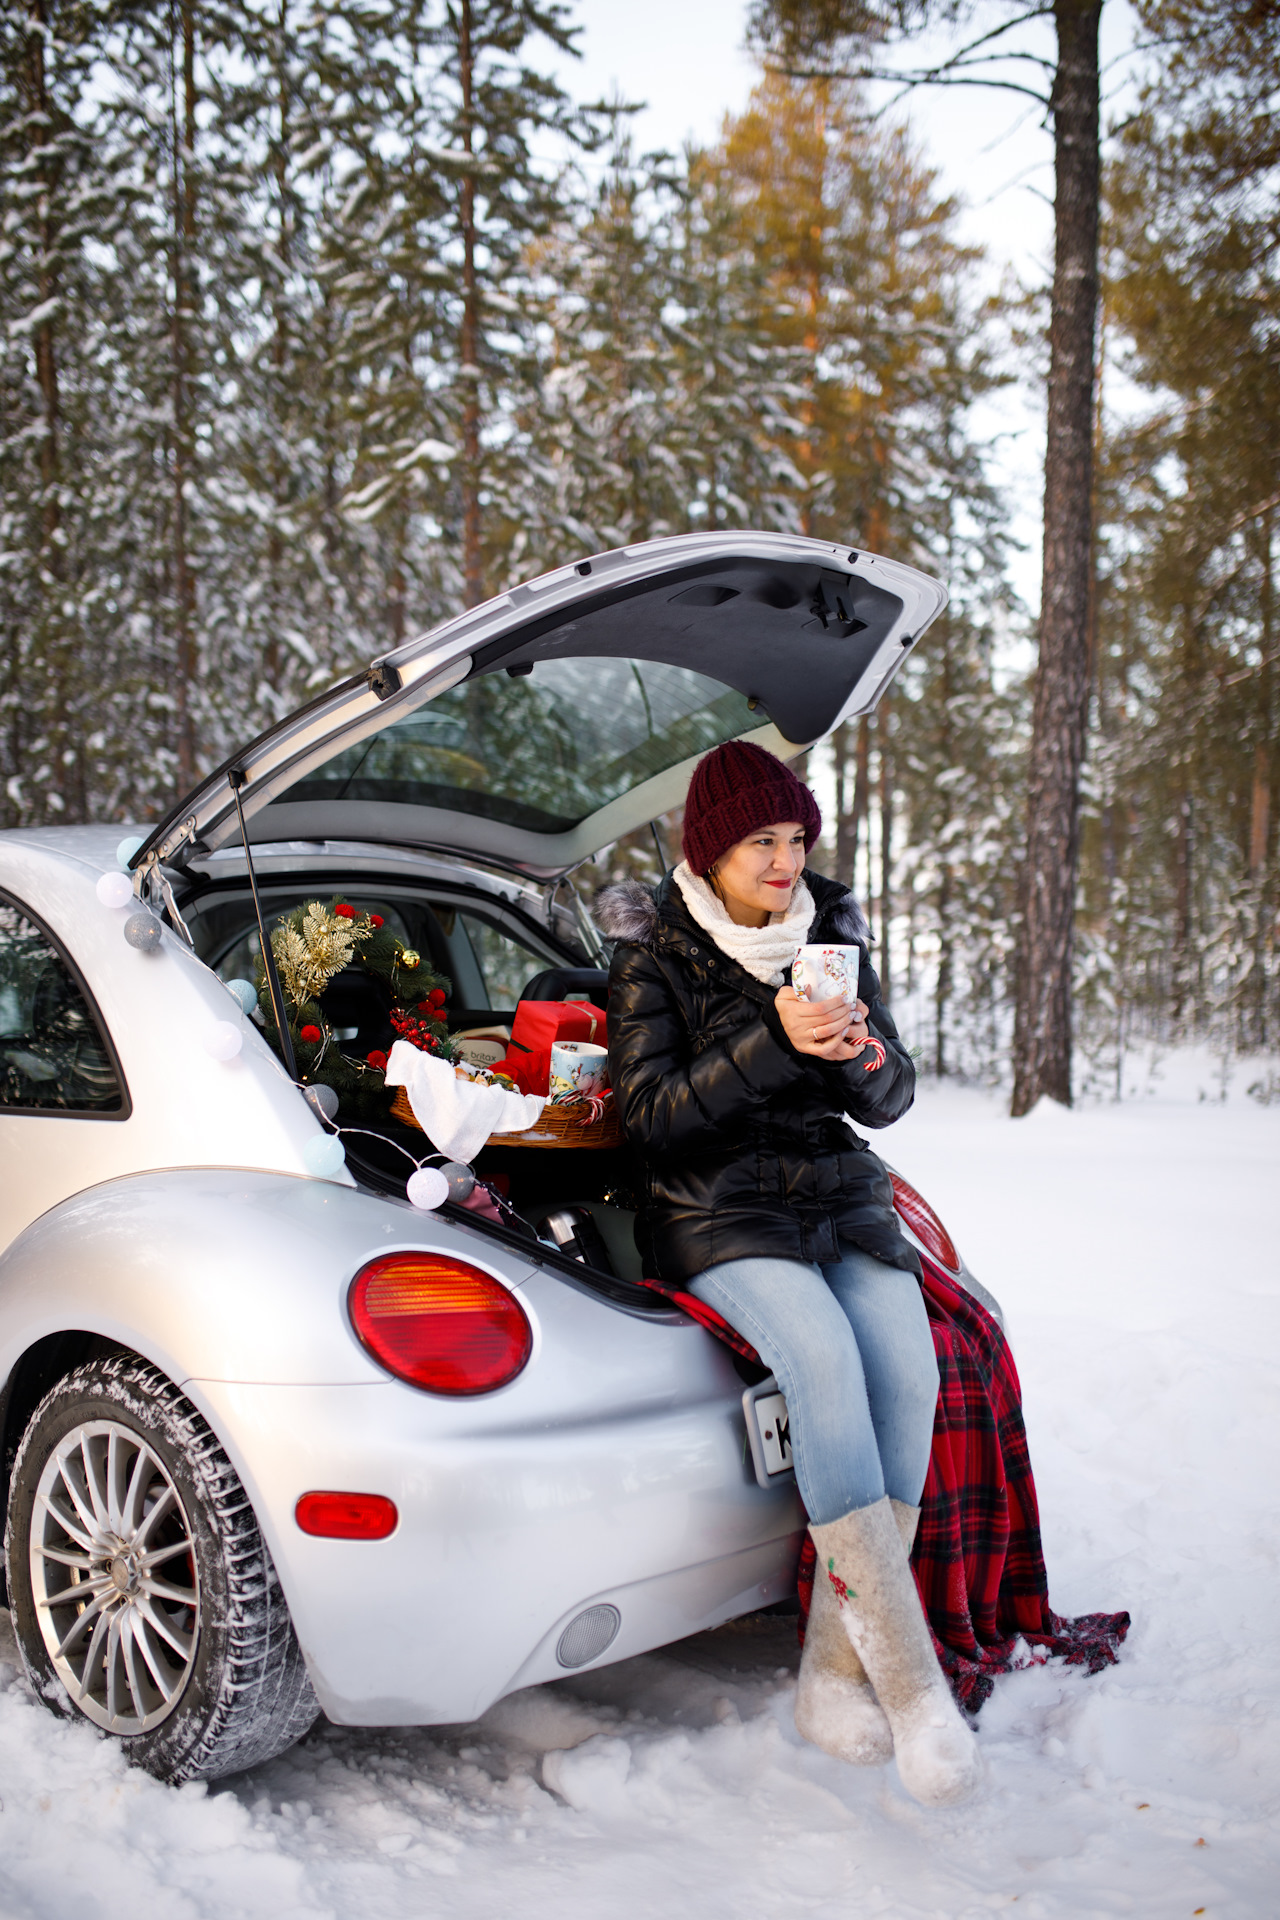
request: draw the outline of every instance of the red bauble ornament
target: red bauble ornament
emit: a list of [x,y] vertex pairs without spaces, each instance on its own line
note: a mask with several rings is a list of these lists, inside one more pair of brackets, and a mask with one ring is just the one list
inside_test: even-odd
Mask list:
[[309,1024],[302,1027],[300,1031],[300,1039],[305,1043],[311,1045],[318,1045],[323,1038],[322,1030],[313,1024]]

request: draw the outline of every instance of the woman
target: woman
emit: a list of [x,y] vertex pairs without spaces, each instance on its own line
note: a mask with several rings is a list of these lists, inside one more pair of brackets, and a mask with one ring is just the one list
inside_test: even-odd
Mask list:
[[[979,1752],[938,1665],[908,1562],[930,1453],[939,1376],[914,1251],[898,1229],[887,1172],[844,1118],[879,1128],[902,1116],[914,1098],[914,1067],[883,1004],[865,950],[867,925],[847,889],[804,868],[822,823],[815,798],[780,760],[750,743],[732,742],[709,753],[695,769],[686,804],[682,861],[653,894],[635,884],[607,890],[596,909],[602,929],[617,942],[609,981],[610,1076],[624,1127],[646,1166],[645,1201],[637,1229],[653,1271],[715,1308],[769,1364],[787,1398],[796,1473],[820,1567],[800,1671],[795,1716],[800,1733],[841,1758],[866,1765],[896,1756],[904,1786],[927,1805],[963,1800],[979,1780]],[[862,949],[858,999],[806,1003],[789,986],[789,964],[801,943],[858,944]]]

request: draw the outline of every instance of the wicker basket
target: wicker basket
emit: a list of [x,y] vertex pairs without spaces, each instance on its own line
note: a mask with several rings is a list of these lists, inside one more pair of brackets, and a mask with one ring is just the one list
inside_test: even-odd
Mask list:
[[[601,1149],[618,1147],[623,1144],[624,1136],[616,1109],[611,1102],[603,1117],[596,1121],[584,1121],[578,1117],[580,1109],[564,1105],[547,1105],[533,1127],[520,1132],[491,1135],[485,1145],[495,1147]],[[391,1115],[400,1122],[421,1131],[405,1089],[401,1087],[396,1090],[390,1109]]]

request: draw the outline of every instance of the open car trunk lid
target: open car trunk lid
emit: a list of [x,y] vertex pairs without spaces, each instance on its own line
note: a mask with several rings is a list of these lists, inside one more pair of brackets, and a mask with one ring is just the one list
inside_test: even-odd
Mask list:
[[250,841],[357,841],[458,850],[543,879],[556,876],[683,801],[695,760],[724,739],[747,738],[789,758],[849,717],[872,709],[912,645],[947,601],[942,584],[903,564],[814,540],[765,532],[684,535],[594,556],[514,588],[382,657],[258,737],[208,778],[154,830],[133,863],[180,865],[193,855],[241,840],[229,775],[243,774],[241,797]]

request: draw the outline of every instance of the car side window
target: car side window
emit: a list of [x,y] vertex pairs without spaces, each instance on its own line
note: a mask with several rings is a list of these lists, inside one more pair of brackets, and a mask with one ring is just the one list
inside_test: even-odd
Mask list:
[[121,1113],[126,1109],[123,1083],[111,1051],[86,996],[67,961],[44,929],[10,900],[0,894],[0,1111],[57,1111],[67,1113]]
[[488,921],[472,914],[460,913],[459,917],[464,927],[484,983],[485,999],[480,1004],[499,1009],[513,1009],[518,1002],[522,986],[535,974],[543,970],[547,963],[542,957]]

